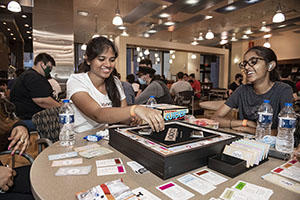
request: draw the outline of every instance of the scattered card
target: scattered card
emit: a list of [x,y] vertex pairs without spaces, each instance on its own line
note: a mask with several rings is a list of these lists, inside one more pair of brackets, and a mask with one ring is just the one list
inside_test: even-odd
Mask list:
[[99,186],[101,185],[98,185],[86,191],[76,193],[76,196],[78,200],[108,200],[101,187]]
[[126,173],[125,167],[122,165],[116,165],[118,166],[113,166],[105,167],[97,168],[97,176],[112,175],[117,174],[117,175]]
[[89,149],[84,151],[80,151],[79,154],[81,156],[86,158],[90,158],[98,156],[103,155],[114,152],[108,149],[109,148],[100,147],[99,148]]
[[273,193],[274,192],[270,189],[256,185],[249,183],[248,183],[244,181],[239,181],[234,185],[231,187],[233,188],[240,191],[246,196],[250,196],[256,198],[254,199],[266,200],[270,198]]
[[191,198],[195,195],[194,194],[186,190],[173,182],[168,182],[168,183],[161,185],[157,187],[156,188],[160,191],[166,195],[170,198],[174,200],[186,200]]
[[69,159],[61,160],[57,160],[53,161],[51,166],[54,167],[62,166],[75,165],[81,164],[83,163],[83,159],[81,158],[76,158],[74,159]]
[[91,149],[100,148],[101,146],[99,144],[95,143],[93,144],[91,144],[78,147],[74,148],[74,151],[78,152],[83,151],[90,150]]
[[133,171],[137,174],[143,174],[147,172],[149,172],[146,168],[135,161],[131,161],[126,163],[128,164],[126,165],[130,166]]
[[51,160],[56,160],[61,159],[70,158],[78,156],[78,153],[74,151],[75,152],[69,152],[60,154],[56,154],[48,155],[48,159]]
[[205,181],[201,179],[196,177],[196,176],[189,174],[188,174],[182,177],[178,178],[178,181],[187,186],[198,192],[203,195],[205,195],[215,189],[217,188],[211,184],[210,183]]
[[71,167],[67,167],[59,168],[58,170],[55,174],[55,176],[60,176],[77,175],[85,175],[90,173],[92,166],[90,165],[88,166]]
[[226,200],[258,200],[254,197],[253,197],[245,195],[241,192],[232,188],[226,188],[222,194],[221,194],[220,198]]
[[203,170],[202,170],[195,173],[193,174],[196,175],[198,177],[199,177],[204,180],[214,185],[218,185],[228,180],[228,179],[225,178],[207,169]]
[[141,187],[138,188],[137,188],[131,191],[136,195],[137,198],[138,196],[139,200],[162,200],[147,190]]
[[110,166],[115,165],[122,165],[123,163],[121,159],[119,158],[114,158],[114,159],[98,160],[97,159],[96,164],[97,168],[100,167]]

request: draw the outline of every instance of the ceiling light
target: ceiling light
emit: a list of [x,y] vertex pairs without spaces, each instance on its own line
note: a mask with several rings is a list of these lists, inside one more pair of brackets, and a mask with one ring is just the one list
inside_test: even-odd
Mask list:
[[264,47],[269,48],[271,47],[271,45],[267,39],[266,41],[263,45]]
[[5,25],[8,23],[5,22],[1,22]]
[[269,38],[273,35],[271,34],[267,34],[262,37],[264,38]]
[[143,51],[139,52],[139,56],[142,57],[143,56],[143,52],[141,52]]
[[256,3],[262,0],[246,0],[245,3],[252,4]]
[[23,18],[27,18],[27,16],[23,14],[23,15],[20,16]]
[[7,9],[12,12],[21,12],[21,7],[19,3],[15,1],[10,1],[7,6]]
[[176,58],[175,54],[172,54],[171,58],[174,59]]
[[104,35],[100,35],[103,37],[108,38],[108,35],[102,34]]
[[245,34],[249,34],[248,35],[253,33],[251,29],[252,28],[249,28],[245,31],[244,32]]
[[81,46],[81,50],[84,50],[85,51],[87,47],[87,45],[86,44],[82,44]]
[[29,35],[28,39],[32,39],[31,35],[30,37]]
[[143,61],[145,58],[144,56],[140,58],[142,58]]
[[29,27],[29,25],[28,24],[24,24],[25,27]]
[[279,3],[275,16],[274,14],[272,21],[274,22],[272,23],[280,23],[284,21],[285,21],[285,17],[281,10],[281,7]]
[[281,24],[283,25],[279,25],[278,28],[282,28],[288,25],[286,24]]
[[130,35],[125,31],[127,30],[123,30],[123,33],[122,31],[121,36],[125,36],[126,37]]
[[78,15],[85,16],[85,17],[89,15],[90,14],[86,11],[77,11]]
[[245,34],[240,38],[245,39],[249,39],[249,36]]
[[192,4],[190,5],[198,3],[200,0],[186,0],[185,3],[188,4]]
[[8,28],[7,27],[7,31],[10,31],[12,29]]
[[135,49],[139,52],[140,51],[140,47],[138,47]]
[[156,59],[157,62],[160,62],[160,58],[158,56]]
[[170,17],[170,14],[166,13],[162,13],[158,16],[161,18],[166,18]]
[[15,36],[13,39],[14,40],[16,40]]
[[117,27],[119,28],[117,29],[122,30],[126,30],[126,27],[122,25]]
[[224,30],[221,34],[221,40],[223,40],[227,39],[227,34],[229,34],[225,31]]
[[194,40],[195,41],[191,42],[191,45],[198,45],[199,43],[198,42]]
[[4,5],[0,5],[1,8],[6,8],[6,6]]
[[205,36],[205,38],[209,40],[214,38],[214,33],[209,29]]
[[263,32],[270,32],[271,30],[271,28],[270,27],[266,27],[265,31]]
[[175,52],[175,50],[170,50],[169,52],[170,54],[174,54]]
[[144,51],[144,55],[149,55],[150,54],[149,49],[147,49]]
[[117,0],[117,7],[115,12],[115,16],[112,21],[113,25],[118,26],[123,25],[123,21],[120,15],[119,5],[119,1]]
[[141,60],[141,58],[139,56],[137,59],[138,64]]
[[160,54],[156,53],[154,54],[155,58],[159,57],[159,55]]
[[15,34],[11,33],[9,34],[12,36]]
[[109,40],[112,42],[114,42],[113,35],[109,35]]
[[231,40],[233,42],[238,41],[238,40],[235,35],[235,33],[233,33]]
[[228,40],[223,39],[220,41],[220,45],[224,45],[224,44],[228,43]]
[[194,54],[192,54],[191,57],[191,59],[196,59],[198,57]]
[[148,29],[148,33],[156,33],[158,31],[154,29],[150,29],[149,31]]
[[172,26],[176,24],[174,23],[176,22],[168,21],[163,24],[167,26]]
[[150,36],[150,34],[146,32],[142,35],[146,38],[149,38]]
[[169,59],[169,64],[172,64],[173,62],[173,60],[171,59]]
[[205,21],[206,20],[213,18],[213,16],[206,15],[205,17]]
[[200,41],[204,40],[203,35],[202,31],[201,33],[200,31],[198,39]]
[[167,5],[162,5],[162,9],[164,9],[168,7]]
[[26,31],[26,33],[30,34],[31,32],[30,31]]
[[99,34],[95,34],[91,37],[93,38],[100,37],[100,35]]
[[236,6],[230,5],[232,6],[228,6],[224,9],[227,11],[232,11],[236,9]]
[[237,64],[239,63],[240,59],[237,57],[234,58],[234,63]]

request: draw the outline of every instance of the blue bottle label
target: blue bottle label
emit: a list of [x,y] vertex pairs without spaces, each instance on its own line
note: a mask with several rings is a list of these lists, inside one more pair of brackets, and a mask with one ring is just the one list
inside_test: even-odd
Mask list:
[[296,119],[294,118],[285,118],[279,117],[279,127],[282,128],[295,128],[296,123]]
[[267,124],[272,123],[272,119],[273,115],[274,114],[268,113],[259,112],[258,115],[258,120],[260,123]]
[[62,124],[67,124],[74,123],[74,115],[64,114],[59,114],[59,122]]

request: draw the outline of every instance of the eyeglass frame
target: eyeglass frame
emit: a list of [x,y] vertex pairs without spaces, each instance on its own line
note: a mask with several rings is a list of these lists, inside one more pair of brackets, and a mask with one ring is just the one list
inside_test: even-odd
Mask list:
[[[260,57],[252,57],[247,61],[245,60],[239,63],[239,68],[241,69],[245,69],[248,64],[250,67],[256,66],[255,65],[257,64],[258,60],[264,60],[265,62],[265,59]],[[255,64],[250,64],[249,60],[250,61],[251,60],[255,59],[256,59]],[[240,65],[245,64],[242,66]]]

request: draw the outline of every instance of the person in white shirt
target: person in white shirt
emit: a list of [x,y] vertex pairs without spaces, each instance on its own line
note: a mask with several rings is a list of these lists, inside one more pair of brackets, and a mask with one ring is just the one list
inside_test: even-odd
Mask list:
[[177,102],[177,99],[179,95],[179,92],[188,91],[193,91],[193,89],[190,83],[186,81],[182,78],[184,78],[184,73],[182,72],[178,72],[177,75],[177,82],[173,83],[170,89],[170,92],[171,94],[174,98],[174,102]]
[[153,130],[159,131],[164,129],[164,121],[159,111],[141,106],[134,105],[132,106],[127,106],[123,89],[118,78],[112,75],[118,53],[113,43],[105,37],[98,37],[90,40],[87,44],[85,65],[87,73],[72,74],[67,83],[67,97],[73,101],[75,114],[75,131],[80,132],[96,128],[99,124],[110,123],[117,123],[121,122],[134,123],[138,122],[142,119],[148,123]]

